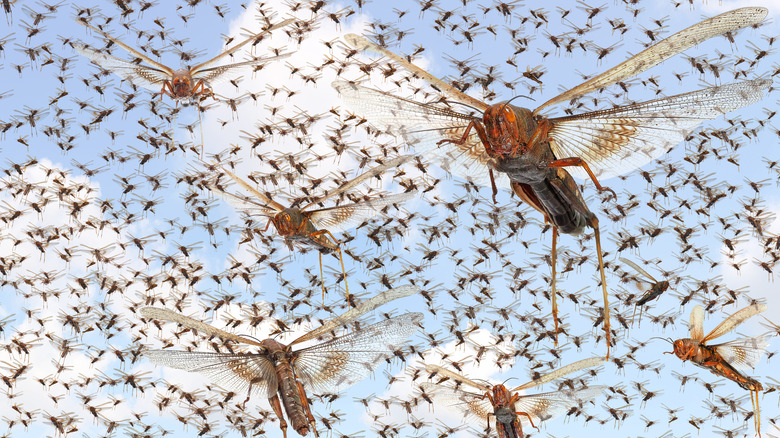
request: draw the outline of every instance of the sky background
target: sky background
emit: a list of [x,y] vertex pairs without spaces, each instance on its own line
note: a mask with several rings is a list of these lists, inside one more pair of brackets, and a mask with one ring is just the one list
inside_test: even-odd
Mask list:
[[[178,350],[196,345],[191,334],[175,339],[176,324],[153,325],[142,322],[136,310],[146,305],[177,307],[196,318],[227,330],[264,339],[290,328],[279,340],[289,342],[345,308],[338,259],[323,256],[327,294],[322,302],[317,251],[289,250],[273,229],[245,240],[246,216],[218,196],[185,181],[206,170],[195,152],[202,142],[208,160],[230,157],[239,176],[269,177],[264,188],[283,204],[302,195],[318,178],[325,181],[317,190],[334,187],[333,178],[351,178],[371,167],[363,159],[415,152],[390,136],[373,137],[342,107],[331,81],[362,80],[378,88],[412,96],[409,85],[397,90],[403,70],[385,78],[386,63],[371,54],[350,54],[340,36],[352,32],[382,37],[397,54],[423,50],[414,61],[438,77],[458,78],[460,61],[470,68],[460,81],[475,82],[491,73],[496,79],[485,89],[475,84],[468,93],[495,103],[525,94],[518,102],[531,108],[641,51],[650,43],[716,14],[743,6],[766,6],[770,12],[762,27],[740,31],[733,44],[718,36],[628,81],[628,92],[616,86],[581,98],[576,113],[691,91],[740,79],[770,78],[780,67],[776,46],[778,8],[770,2],[639,2],[635,4],[512,1],[510,17],[499,13],[497,1],[440,2],[421,13],[423,2],[326,3],[315,15],[309,3],[265,2],[274,23],[290,15],[313,26],[299,41],[279,30],[250,51],[266,57],[275,49],[293,54],[243,78],[239,85],[215,84],[215,93],[239,100],[235,111],[227,103],[210,101],[200,117],[194,106],[183,107],[110,75],[94,77],[100,70],[68,45],[76,40],[103,48],[103,38],[74,22],[88,10],[111,35],[134,47],[157,51],[152,58],[174,68],[208,59],[223,50],[226,36],[240,38],[261,28],[256,5],[175,2],[133,3],[126,17],[115,4],[61,4],[51,13],[43,2],[17,1],[0,25],[9,28],[0,34],[0,106],[2,169],[0,173],[0,347],[0,432],[13,436],[241,435],[230,420],[238,417],[273,436],[282,436],[267,401],[255,395],[244,409],[215,403],[225,395],[203,376],[155,366],[137,352],[171,343]],[[412,180],[421,193],[384,217],[335,237],[345,241],[344,261],[351,293],[364,299],[392,286],[416,283],[424,293],[390,303],[367,318],[377,322],[383,313],[425,312],[423,327],[409,342],[416,353],[378,368],[372,377],[332,399],[309,394],[321,434],[330,423],[333,436],[439,436],[454,427],[460,436],[483,433],[484,424],[461,424],[462,413],[420,401],[417,388],[423,363],[458,365],[467,377],[516,386],[543,372],[605,352],[602,326],[593,324],[602,304],[592,232],[558,238],[559,266],[572,266],[558,277],[560,315],[568,332],[555,348],[550,338],[537,339],[541,328],[551,330],[549,291],[551,231],[538,214],[501,187],[496,206],[487,187],[476,190],[430,163],[424,171],[411,162],[358,188],[361,193],[398,193]],[[617,333],[613,356],[587,384],[611,387],[584,408],[591,417],[558,417],[527,433],[538,436],[753,436],[749,394],[737,385],[674,357],[666,339],[688,337],[687,318],[695,304],[709,306],[704,333],[755,299],[769,305],[764,315],[777,324],[780,308],[768,246],[778,245],[779,171],[777,92],[771,88],[764,100],[698,127],[689,139],[661,159],[625,176],[601,181],[619,195],[617,201],[602,201],[589,181],[580,181],[587,204],[600,220],[612,312],[630,321],[635,309],[625,298],[642,292],[622,274],[635,274],[617,258],[650,261],[645,269],[658,279],[670,279],[673,289],[654,302],[628,330],[613,320]],[[763,436],[780,436],[778,392],[760,395]],[[778,341],[771,337],[767,355],[750,374],[770,389],[780,380],[772,365]],[[756,316],[716,342],[768,332],[768,322]],[[724,197],[711,207],[690,174]],[[692,68],[691,58],[720,67],[718,75]],[[544,72],[541,84],[522,76],[528,71]],[[549,116],[565,115],[567,103],[547,110]],[[552,43],[576,38],[571,52]],[[290,158],[307,164],[303,174],[290,167]],[[687,250],[676,230],[691,229]],[[663,231],[654,239],[641,232],[656,227]],[[255,328],[248,323],[253,314],[264,318]],[[558,386],[549,384],[529,392],[554,391]],[[616,206],[634,205],[623,218]],[[194,393],[198,400],[190,404],[181,393]],[[265,227],[265,218],[255,217],[253,227]],[[370,78],[358,67],[373,64]],[[699,148],[709,153],[694,165]],[[591,6],[604,10],[588,20]],[[635,235],[636,247],[620,246]],[[113,56],[132,58],[114,47]],[[95,123],[102,110],[113,111]],[[38,12],[48,16],[34,25]],[[181,61],[183,51],[195,60]]]

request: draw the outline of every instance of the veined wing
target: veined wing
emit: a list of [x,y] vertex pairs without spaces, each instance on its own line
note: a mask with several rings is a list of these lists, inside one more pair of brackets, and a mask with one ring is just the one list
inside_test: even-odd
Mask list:
[[354,34],[348,34],[343,37],[347,43],[358,50],[366,50],[375,52],[391,59],[397,64],[418,76],[449,97],[480,110],[484,112],[490,107],[485,103],[472,97],[467,95],[451,85],[436,77],[402,57],[390,51],[371,42],[362,36]]
[[704,311],[702,307],[697,305],[692,309],[689,321],[690,338],[694,340],[702,341],[704,336],[703,331],[703,321]]
[[382,305],[399,298],[411,296],[420,291],[419,287],[410,285],[401,286],[382,292],[371,298],[362,302],[353,308],[347,311],[341,315],[327,321],[319,327],[296,339],[289,344],[290,345],[314,339],[331,331],[354,321],[366,313],[371,311]]
[[211,336],[216,336],[225,340],[257,346],[261,346],[261,344],[251,339],[244,338],[239,336],[222,330],[200,321],[170,310],[168,309],[152,307],[144,307],[138,311],[144,318],[155,319],[177,323],[183,326],[188,327],[207,334]]
[[348,387],[364,379],[386,358],[390,357],[395,349],[417,331],[419,322],[424,318],[422,313],[408,313],[376,323],[323,343],[295,351],[292,363],[297,376],[305,386],[324,392],[331,392]]
[[765,335],[755,337],[747,337],[712,346],[723,359],[736,368],[742,370],[746,370],[755,368],[763,355],[769,343]]
[[554,370],[527,383],[510,390],[510,392],[514,392],[530,388],[536,386],[558,379],[576,371],[600,365],[604,363],[606,359],[602,357],[594,357],[581,360]]
[[152,362],[158,365],[204,374],[216,384],[234,389],[238,393],[249,393],[253,390],[259,391],[263,396],[267,398],[276,393],[278,384],[277,378],[273,364],[268,358],[261,354],[222,353],[178,351],[172,350],[147,350],[142,353]]
[[355,227],[378,214],[384,207],[396,204],[400,204],[416,196],[416,191],[402,193],[384,196],[380,198],[375,198],[365,201],[310,211],[310,219],[319,230],[327,230],[333,233],[342,232]]
[[75,20],[80,24],[100,34],[104,37],[125,50],[137,58],[159,70],[167,73],[167,79],[169,79],[173,76],[174,70],[167,66],[153,60],[146,55],[104,32],[104,31],[92,26],[82,19]]
[[[340,94],[347,107],[358,115],[366,118],[377,129],[399,136],[412,147],[418,155],[423,155],[427,160],[430,156],[444,169],[453,174],[472,180],[477,183],[486,186],[490,185],[489,172],[492,162],[474,129],[462,146],[450,142],[438,144],[441,140],[460,140],[470,122],[482,119],[473,115],[458,113],[444,103],[422,103],[344,81],[336,81],[332,85]],[[502,185],[507,187],[507,178],[500,171],[495,176],[503,180]]]
[[[256,201],[251,201],[251,198],[240,195],[236,195],[221,191],[229,197],[240,202],[247,203],[257,208],[264,208],[268,212],[272,211],[271,208],[277,212],[283,211],[286,207],[271,199],[253,187],[248,183],[225,168],[221,166],[219,167],[237,184],[262,202],[261,204]],[[273,214],[264,213],[262,214],[273,216]]]
[[462,413],[466,421],[478,427],[483,427],[488,420],[494,429],[495,423],[494,408],[487,398],[483,398],[483,394],[466,391],[443,384],[423,383],[418,386],[434,401],[434,405],[444,406],[450,409],[458,411]]
[[702,339],[702,342],[717,338],[731,331],[747,319],[766,310],[767,308],[766,304],[756,303],[753,305],[743,308],[727,318],[716,327]]
[[737,30],[760,22],[768,15],[768,9],[761,7],[746,7],[727,12],[695,24],[663,40],[605,72],[551,99],[534,110],[533,115],[538,114],[541,109],[554,104],[565,102],[595,90],[635,76],[677,54],[714,36]]
[[[586,161],[597,177],[607,178],[627,173],[661,156],[681,141],[702,122],[759,101],[763,98],[763,93],[772,83],[772,79],[758,79],[719,86],[636,104],[572,116],[549,119],[553,126],[548,133],[556,158],[579,157]],[[568,167],[568,171],[577,178],[588,179],[587,173],[579,167]]]
[[119,76],[123,79],[154,92],[160,92],[163,83],[171,78],[171,74],[166,71],[153,67],[146,66],[134,63],[103,53],[81,44],[74,44],[75,50],[83,56],[89,59],[95,64],[104,69]]
[[619,260],[624,263],[630,266],[639,273],[647,278],[643,281],[650,281],[657,284],[657,280],[648,273],[636,263],[626,258],[620,257]]
[[216,84],[222,83],[234,80],[244,75],[253,73],[254,69],[267,62],[273,61],[286,58],[292,55],[292,53],[286,53],[280,55],[262,58],[202,69],[192,75],[194,80],[201,80],[212,86]]
[[313,200],[308,204],[300,209],[305,210],[311,206],[322,202],[334,196],[348,192],[365,181],[381,174],[390,169],[395,168],[414,157],[410,155],[400,156],[393,159],[389,160],[382,164],[372,168],[351,180],[346,182],[337,188],[320,197]]
[[191,75],[195,76],[197,74],[206,70],[210,66],[227,56],[232,54],[247,44],[256,40],[263,35],[293,22],[294,18],[290,18],[269,27],[258,33],[254,34],[240,43],[230,48],[216,56],[204,62],[193,67],[190,71]]
[[[515,411],[528,414],[532,417],[534,424],[556,417],[564,413],[572,407],[588,401],[603,393],[607,386],[594,386],[574,391],[564,390],[538,394],[520,396],[519,400],[515,404]],[[524,427],[530,427],[530,423],[525,415],[518,416]]]
[[451,371],[438,365],[430,364],[426,364],[425,368],[429,373],[436,374],[441,377],[445,377],[453,381],[453,383],[462,384],[466,384],[482,391],[487,392],[493,390],[490,386],[476,382],[467,378],[466,377]]

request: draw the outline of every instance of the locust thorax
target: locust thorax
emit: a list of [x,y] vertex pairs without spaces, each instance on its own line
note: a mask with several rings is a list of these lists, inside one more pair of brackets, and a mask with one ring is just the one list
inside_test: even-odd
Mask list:
[[280,234],[285,235],[290,235],[298,232],[301,221],[301,215],[300,211],[296,209],[288,208],[277,214],[271,219]]
[[483,116],[483,122],[487,139],[490,144],[485,146],[490,154],[499,158],[509,158],[522,153],[535,129],[536,125],[530,110],[514,106],[507,103],[502,103],[488,107]]
[[192,85],[192,79],[189,70],[185,69],[181,69],[174,72],[171,84],[173,91],[173,97],[178,98],[186,98],[191,97],[192,91],[191,87]]
[[673,342],[673,346],[675,355],[682,360],[689,360],[694,354],[696,349],[698,348],[699,342],[687,338],[685,339],[679,339]]
[[276,362],[279,358],[285,355],[288,349],[288,346],[272,339],[266,339],[260,342],[261,348],[265,348],[266,353]]

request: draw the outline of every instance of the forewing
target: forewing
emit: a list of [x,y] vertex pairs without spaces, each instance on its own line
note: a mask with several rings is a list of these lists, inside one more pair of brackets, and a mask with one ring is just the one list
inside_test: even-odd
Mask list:
[[371,298],[364,301],[342,314],[326,322],[321,326],[294,340],[288,345],[291,345],[313,339],[354,321],[363,315],[389,302],[399,298],[411,296],[419,292],[420,288],[412,285],[401,286],[382,292]]
[[[605,386],[593,386],[575,391],[564,390],[538,394],[520,396],[519,400],[515,404],[515,411],[521,413],[526,413],[530,415],[535,425],[541,422],[558,416],[566,412],[572,407],[588,401],[603,393]],[[531,427],[530,423],[525,415],[519,415],[524,427]]]
[[238,393],[247,394],[250,390],[257,391],[267,398],[276,393],[277,389],[277,380],[273,364],[264,356],[260,354],[243,354],[177,351],[170,350],[147,350],[142,353],[152,362],[158,365],[204,374],[216,384],[233,389]]
[[309,206],[323,202],[327,199],[342,193],[346,193],[365,181],[381,174],[390,169],[395,168],[414,157],[410,155],[403,155],[387,161],[384,163],[374,167],[346,182],[340,186],[324,195],[313,200],[301,210],[306,210]]
[[493,416],[494,408],[487,398],[483,398],[483,394],[476,393],[460,390],[445,384],[423,383],[418,386],[433,400],[435,406],[442,406],[462,413],[466,421],[476,426],[484,427],[489,420],[494,427],[495,416]]
[[654,283],[658,283],[657,282],[653,277],[637,264],[634,262],[628,259],[620,257],[619,260],[624,263],[630,266],[635,270],[642,275],[646,277],[645,281],[649,280]]
[[702,342],[717,338],[729,332],[746,320],[753,316],[766,310],[767,308],[766,304],[757,303],[742,309],[727,318],[702,339]]
[[704,335],[703,330],[704,309],[701,306],[697,305],[692,309],[689,322],[690,338],[694,340],[702,341]]
[[371,42],[362,36],[354,34],[348,34],[344,36],[345,41],[353,47],[359,50],[364,50],[373,51],[391,59],[398,65],[415,74],[449,97],[478,109],[484,111],[490,106],[485,103],[467,95],[451,85],[436,77],[402,57],[390,51]]
[[154,92],[161,92],[163,82],[171,79],[171,75],[162,70],[155,68],[134,63],[100,52],[81,44],[74,44],[74,48],[78,53],[87,58],[100,67],[117,75],[123,79],[131,82],[136,85],[150,90]]
[[163,64],[157,62],[135,49],[97,28],[88,24],[87,22],[81,19],[75,20],[80,24],[102,35],[113,43],[122,48],[134,56],[149,64],[155,69],[166,73],[168,78],[173,77],[174,70]]
[[[286,208],[277,202],[271,199],[261,192],[239,177],[223,167],[220,167],[224,173],[228,175],[232,180],[244,190],[260,200],[260,202],[254,201],[254,200],[247,203],[256,208],[265,208],[268,213],[262,213],[267,215],[272,216],[271,211],[280,212]],[[229,200],[232,199],[240,202],[244,202],[248,199],[252,199],[241,195],[231,194],[222,190],[216,189],[216,190],[228,195]]]
[[317,228],[321,230],[327,230],[333,233],[342,232],[355,227],[378,214],[384,207],[396,204],[400,204],[416,196],[416,191],[402,193],[384,196],[380,198],[375,198],[365,201],[333,207],[317,210],[310,211],[311,215],[310,218]]
[[191,328],[206,334],[239,343],[261,346],[259,342],[233,334],[212,326],[203,322],[164,308],[148,307],[139,309],[139,313],[145,318],[174,322],[186,327]]
[[736,368],[743,370],[747,370],[755,368],[762,357],[769,343],[765,335],[755,337],[747,337],[712,346],[723,359]]
[[[552,127],[548,133],[554,153],[558,159],[573,157],[582,158],[590,167],[598,178],[607,178],[627,173],[659,157],[675,146],[704,121],[713,119],[723,114],[759,101],[763,98],[763,93],[773,82],[769,79],[759,79],[720,86],[636,104],[567,117],[550,119]],[[587,173],[580,167],[567,167],[568,172],[577,177],[587,179]]]
[[760,22],[768,15],[768,9],[761,7],[746,7],[727,12],[693,25],[663,40],[616,66],[557,96],[541,105],[534,111],[535,115],[543,108],[561,102],[565,102],[590,92],[632,77],[652,67],[677,54],[714,36],[737,30]]
[[295,19],[290,18],[269,27],[270,28],[265,29],[258,33],[254,34],[248,38],[214,57],[202,63],[195,66],[191,69],[191,74],[194,75],[205,70],[208,67],[219,61],[225,57],[234,53],[247,44],[256,40],[266,34],[281,27],[283,27],[295,21]]
[[221,83],[231,81],[248,74],[250,75],[263,64],[268,62],[286,58],[292,55],[292,53],[288,53],[277,56],[262,58],[203,69],[192,75],[194,80],[200,80],[211,86]]
[[546,383],[551,381],[556,380],[569,374],[583,369],[601,365],[607,360],[602,357],[593,357],[578,361],[568,365],[561,367],[534,380],[510,390],[510,392],[526,389]]
[[295,351],[293,362],[296,374],[306,388],[310,388],[322,392],[337,392],[364,379],[385,359],[392,356],[392,352],[418,329],[418,324],[423,318],[422,313],[408,313],[376,323],[323,343]]
[[[456,112],[444,103],[422,103],[396,96],[392,94],[343,81],[336,81],[332,85],[340,94],[345,105],[358,116],[364,117],[375,128],[403,138],[416,152],[426,160],[433,160],[446,171],[486,186],[490,184],[488,173],[493,163],[473,128],[463,144],[448,142],[438,145],[441,140],[451,140],[460,141],[470,122],[482,120],[477,116]],[[506,177],[498,171],[495,177],[500,177],[502,185],[507,186]]]
[[430,364],[426,364],[425,369],[430,373],[434,373],[441,377],[445,377],[449,379],[454,383],[466,384],[487,393],[493,389],[491,387],[474,381],[467,378],[466,377],[451,371],[438,365]]

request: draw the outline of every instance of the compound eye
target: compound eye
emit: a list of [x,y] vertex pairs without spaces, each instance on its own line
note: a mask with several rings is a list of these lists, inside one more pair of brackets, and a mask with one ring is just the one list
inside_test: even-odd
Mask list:
[[516,118],[516,116],[513,110],[507,106],[508,107],[504,107],[504,111],[503,112],[504,116],[508,122],[513,123],[515,122]]

